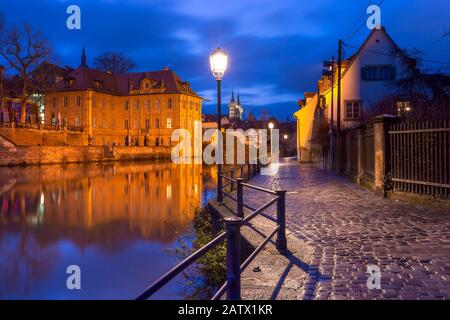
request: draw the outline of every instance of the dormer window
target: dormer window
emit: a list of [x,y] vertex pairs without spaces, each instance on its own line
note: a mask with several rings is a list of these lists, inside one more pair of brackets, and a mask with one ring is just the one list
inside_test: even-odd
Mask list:
[[70,88],[71,87],[73,83],[73,79],[65,79],[64,82],[64,84],[66,88]]
[[102,89],[103,87],[103,81],[101,80],[94,80],[94,84],[96,88]]

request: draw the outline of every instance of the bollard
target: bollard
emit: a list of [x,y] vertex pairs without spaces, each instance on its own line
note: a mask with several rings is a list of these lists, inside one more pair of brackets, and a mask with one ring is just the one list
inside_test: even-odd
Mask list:
[[244,180],[242,179],[244,178],[237,178],[237,217],[243,218],[244,216],[244,211],[243,188],[242,184]]
[[241,245],[240,226],[243,219],[236,217],[228,217],[223,220],[226,224],[227,239],[226,246],[226,266],[227,290],[227,300],[241,300],[240,268]]
[[278,230],[276,242],[276,247],[279,251],[283,251],[287,250],[286,230],[285,213],[285,199],[286,191],[279,190],[277,191],[276,192],[278,197],[277,204],[277,222],[280,227],[280,229]]

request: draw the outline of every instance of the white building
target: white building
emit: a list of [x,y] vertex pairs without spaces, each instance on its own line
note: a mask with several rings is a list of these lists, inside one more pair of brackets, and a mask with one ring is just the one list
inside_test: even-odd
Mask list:
[[[415,68],[415,60],[410,58],[401,50],[387,33],[384,27],[372,31],[365,41],[352,56],[342,62],[341,114],[340,119],[342,129],[354,127],[360,124],[375,112],[378,105],[385,99],[392,96],[401,97],[397,81],[408,77]],[[337,122],[337,81],[334,81],[334,87],[331,86],[332,76],[324,76],[319,80],[317,92],[305,94],[305,100],[301,101],[301,109],[293,115],[297,120],[297,132],[298,156],[300,160],[310,161],[314,150],[312,139],[313,134],[316,130],[319,119],[325,119],[329,124],[331,117],[331,98],[333,94],[334,106],[334,121]],[[396,101],[399,108],[410,108],[409,101]],[[333,78],[337,80],[337,69]]]

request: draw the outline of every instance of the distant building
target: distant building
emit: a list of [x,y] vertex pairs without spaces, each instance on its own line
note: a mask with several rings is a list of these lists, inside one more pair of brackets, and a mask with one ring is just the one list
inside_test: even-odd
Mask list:
[[158,71],[131,73],[116,75],[87,67],[84,47],[80,66],[67,74],[56,84],[54,88],[45,94],[45,124],[56,127],[63,126],[82,131],[86,133],[87,143],[91,145],[105,145],[170,146],[172,131],[179,128],[188,129],[193,136],[194,121],[201,121],[202,98],[192,90],[189,83],[180,79],[175,73],[167,68]]
[[235,120],[237,119],[242,120],[243,114],[243,108],[240,101],[240,94],[238,93],[237,101],[235,101],[234,95],[234,91],[232,91],[232,96],[230,101],[228,105],[229,109],[229,116],[230,120]]

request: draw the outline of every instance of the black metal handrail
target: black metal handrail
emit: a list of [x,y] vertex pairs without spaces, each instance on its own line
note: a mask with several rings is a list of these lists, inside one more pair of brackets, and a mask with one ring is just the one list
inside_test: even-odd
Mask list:
[[[276,244],[276,248],[281,251],[287,250],[287,244],[285,226],[285,199],[286,191],[282,190],[274,191],[243,182],[243,170],[241,168],[241,178],[234,178],[234,174],[235,170],[231,170],[231,177],[226,176],[223,172],[218,175],[219,179],[223,179],[230,181],[231,185],[236,184],[236,196],[231,195],[230,192],[221,191],[223,196],[231,199],[236,202],[237,206],[235,216],[232,221],[225,219],[227,226],[227,238],[235,241],[227,241],[227,280],[212,298],[212,300],[218,300],[227,291],[227,300],[235,300],[241,298],[240,283],[240,275],[275,235],[277,235]],[[276,227],[261,243],[245,261],[240,266],[240,228],[259,215],[277,223]],[[277,196],[256,209],[244,203],[244,197],[243,193],[244,187]],[[277,219],[273,218],[263,212],[276,203],[277,205]],[[245,218],[244,216],[244,207],[251,211]]]
[[[242,166],[225,171],[231,173],[231,177],[225,176],[223,172],[218,175],[219,179],[224,179],[229,181],[231,186],[237,184],[237,191],[236,196],[222,190],[223,195],[229,198],[237,203],[237,209],[235,215],[223,219],[226,225],[226,231],[221,233],[211,241],[186,258],[161,277],[139,295],[136,300],[146,300],[159,290],[170,281],[225,239],[226,239],[226,266],[227,280],[216,293],[211,300],[218,300],[227,291],[227,300],[236,300],[241,299],[241,292],[240,275],[256,257],[272,238],[277,234],[276,245],[277,250],[283,251],[287,249],[287,244],[285,230],[285,197],[286,191],[279,190],[273,191],[245,183],[243,183],[244,178],[234,178],[235,170],[241,170],[241,176],[243,176],[244,171]],[[277,223],[276,227],[262,242],[242,264],[240,264],[241,246],[241,239],[240,228],[249,222],[259,214]],[[277,196],[256,209],[248,205],[244,204],[243,195],[243,186],[259,191],[275,195]],[[277,203],[277,216],[276,220],[262,212]],[[251,211],[244,219],[244,206]],[[259,166],[255,166],[253,173],[259,172]],[[248,179],[250,176],[250,164],[248,170]]]
[[182,261],[152,284],[152,285],[141,293],[136,299],[139,300],[146,300],[160,289],[171,280],[193,263],[195,262],[210,250],[223,241],[226,237],[226,232],[223,232],[217,236],[217,237],[201,248]]

